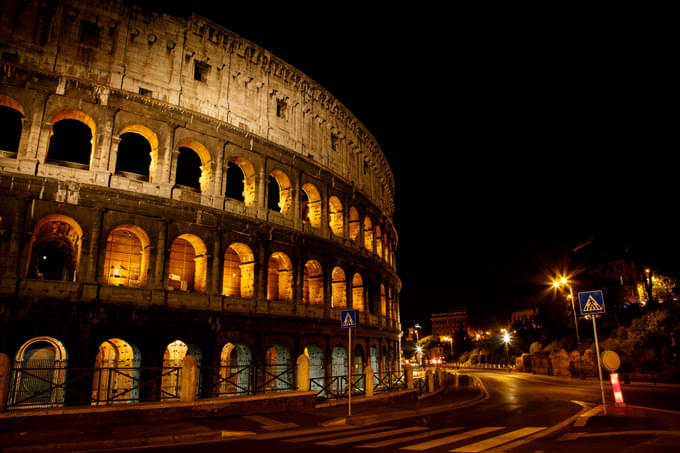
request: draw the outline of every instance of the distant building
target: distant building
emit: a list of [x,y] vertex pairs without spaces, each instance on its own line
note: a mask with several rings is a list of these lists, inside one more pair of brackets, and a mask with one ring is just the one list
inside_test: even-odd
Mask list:
[[511,321],[510,325],[513,326],[517,324],[524,324],[536,327],[535,320],[536,313],[534,308],[523,308],[515,310],[511,313]]
[[431,315],[432,329],[432,335],[442,337],[451,337],[453,338],[462,330],[466,335],[469,328],[469,321],[467,309],[463,307],[459,307],[449,311],[448,313],[439,313]]

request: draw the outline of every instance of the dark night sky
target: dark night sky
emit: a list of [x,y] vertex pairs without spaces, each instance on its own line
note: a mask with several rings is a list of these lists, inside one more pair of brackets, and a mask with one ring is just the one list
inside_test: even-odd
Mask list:
[[670,64],[674,58],[662,11],[536,10],[482,6],[476,9],[369,9],[348,3],[321,10],[290,3],[286,11],[253,11],[246,4],[223,11],[196,5],[196,11],[274,53],[324,86],[358,117],[378,140],[395,174],[397,191],[395,223],[399,233],[398,272],[402,281],[401,306],[403,326],[426,321],[431,314],[462,303],[478,314],[492,312],[544,290],[534,279],[575,245],[593,235],[621,238],[660,252],[662,258],[673,262],[678,247],[671,218],[677,210],[677,168],[671,159],[678,150],[670,98]]

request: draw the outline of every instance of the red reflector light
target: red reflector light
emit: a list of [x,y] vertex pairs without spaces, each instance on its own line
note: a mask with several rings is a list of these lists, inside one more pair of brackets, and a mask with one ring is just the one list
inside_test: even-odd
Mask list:
[[611,383],[614,396],[615,404],[620,405],[626,404],[624,402],[620,384],[619,380],[618,373],[611,373],[610,376]]

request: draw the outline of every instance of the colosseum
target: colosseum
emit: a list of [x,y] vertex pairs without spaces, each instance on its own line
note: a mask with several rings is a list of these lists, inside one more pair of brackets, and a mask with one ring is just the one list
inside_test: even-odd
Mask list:
[[[358,376],[369,366],[377,382],[400,369],[399,279],[394,256],[398,237],[393,223],[395,184],[392,171],[376,139],[342,103],[310,77],[258,45],[197,14],[183,16],[148,10],[123,0],[88,2],[76,0],[4,0],[0,6],[0,352],[11,360],[12,377],[6,393],[7,409],[69,405],[99,405],[178,398],[181,365],[192,356],[197,372],[195,397],[222,397],[295,389],[295,361],[307,356],[311,390],[331,392],[331,383],[348,374],[348,356]],[[341,311],[358,311],[349,352],[347,329],[341,328]]]

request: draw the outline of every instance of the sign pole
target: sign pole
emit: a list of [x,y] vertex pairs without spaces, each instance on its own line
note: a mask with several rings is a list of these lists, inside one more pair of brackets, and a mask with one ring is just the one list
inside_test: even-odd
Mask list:
[[597,334],[596,325],[595,315],[591,315],[593,323],[593,327],[595,343],[597,360],[601,393],[603,412],[605,416],[607,414],[605,402],[605,397],[603,384],[602,371],[598,340]]
[[351,334],[352,328],[348,328],[348,341],[349,349],[348,358],[349,356],[348,365],[348,417],[351,417],[351,405],[352,383],[352,351]]

